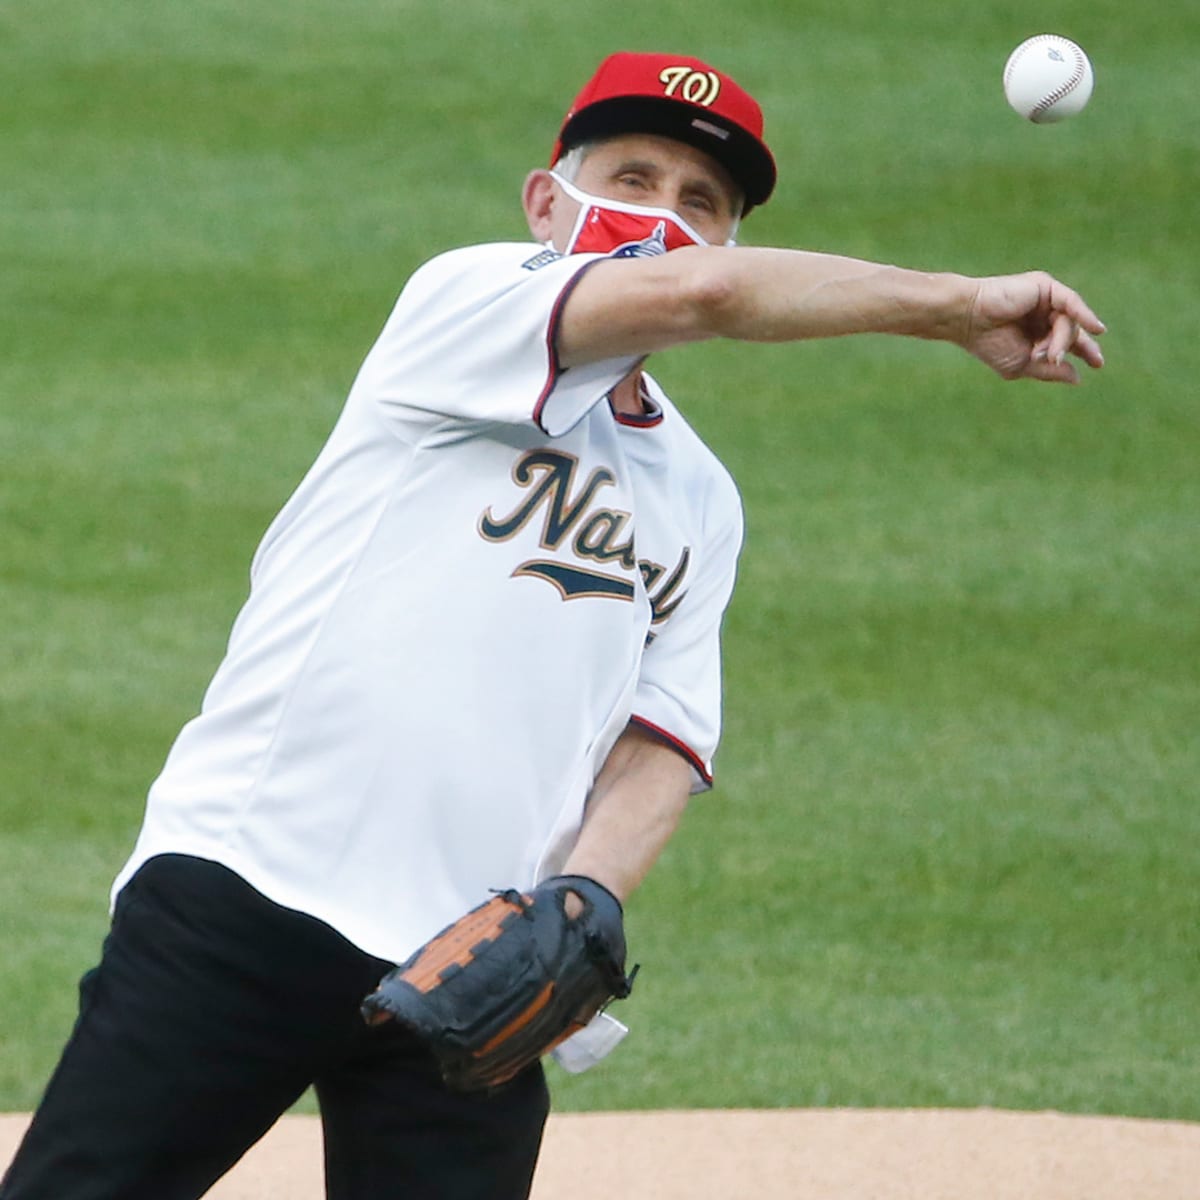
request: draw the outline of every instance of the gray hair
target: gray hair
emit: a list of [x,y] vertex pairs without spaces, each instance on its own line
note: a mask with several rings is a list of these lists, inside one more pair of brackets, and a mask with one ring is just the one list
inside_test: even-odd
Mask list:
[[580,142],[572,146],[561,155],[553,166],[554,172],[570,183],[575,183],[582,165],[589,153],[601,144],[602,139],[594,139]]

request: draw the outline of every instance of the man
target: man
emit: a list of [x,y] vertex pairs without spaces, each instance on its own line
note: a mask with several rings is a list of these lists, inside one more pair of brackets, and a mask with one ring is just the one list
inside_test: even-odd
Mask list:
[[757,103],[728,76],[686,56],[619,54],[604,61],[564,121],[549,170],[531,172],[522,199],[534,243],[477,246],[438,257],[415,273],[361,370],[327,445],[256,551],[250,593],[198,717],[183,729],[151,794],[138,846],[114,885],[114,919],[99,968],[85,976],[77,1025],[0,1198],[190,1198],[204,1193],[311,1083],[323,1110],[328,1195],[345,1200],[394,1195],[503,1199],[527,1196],[548,1102],[538,1063],[492,1092],[457,1093],[444,1086],[427,1048],[395,1022],[366,1026],[358,1007],[383,974],[496,888],[527,888],[559,872],[593,879],[622,901],[635,889],[674,830],[690,795],[709,787],[720,722],[720,628],[742,540],[741,508],[733,482],[642,366],[648,353],[712,337],[781,341],[872,331],[954,341],[1004,376],[1073,382],[1069,353],[1098,368],[1101,322],[1074,292],[1041,273],[977,280],[786,250],[734,247],[739,219],[771,196],[776,176]]

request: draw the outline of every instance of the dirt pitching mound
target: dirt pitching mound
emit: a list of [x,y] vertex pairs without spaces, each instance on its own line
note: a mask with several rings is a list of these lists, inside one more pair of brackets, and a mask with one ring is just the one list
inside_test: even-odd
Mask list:
[[[616,1194],[644,1200],[1122,1200],[1194,1200],[1200,1193],[1200,1124],[980,1110],[853,1111],[849,1110],[744,1111],[705,1110],[649,1113],[556,1114],[550,1118],[532,1200],[610,1200]],[[294,1116],[284,1118],[210,1194],[217,1200],[322,1200],[320,1128],[316,1117]],[[29,1118],[0,1117],[0,1162],[7,1163]]]

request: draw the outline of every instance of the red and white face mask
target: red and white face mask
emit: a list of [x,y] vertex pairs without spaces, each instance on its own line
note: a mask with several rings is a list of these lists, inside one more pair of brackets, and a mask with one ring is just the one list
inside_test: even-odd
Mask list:
[[650,257],[689,245],[706,246],[710,244],[670,209],[634,205],[593,196],[580,190],[552,171],[552,176],[568,196],[580,204],[580,211],[563,251],[567,255],[578,253],[598,253],[616,257]]

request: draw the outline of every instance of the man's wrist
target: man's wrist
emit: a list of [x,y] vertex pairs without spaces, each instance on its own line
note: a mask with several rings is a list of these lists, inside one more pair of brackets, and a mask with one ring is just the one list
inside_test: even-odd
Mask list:
[[967,276],[951,273],[932,273],[906,272],[911,288],[902,289],[904,297],[903,304],[909,315],[904,327],[896,331],[925,339],[951,342],[964,347],[970,339],[975,300],[978,290],[978,281]]

